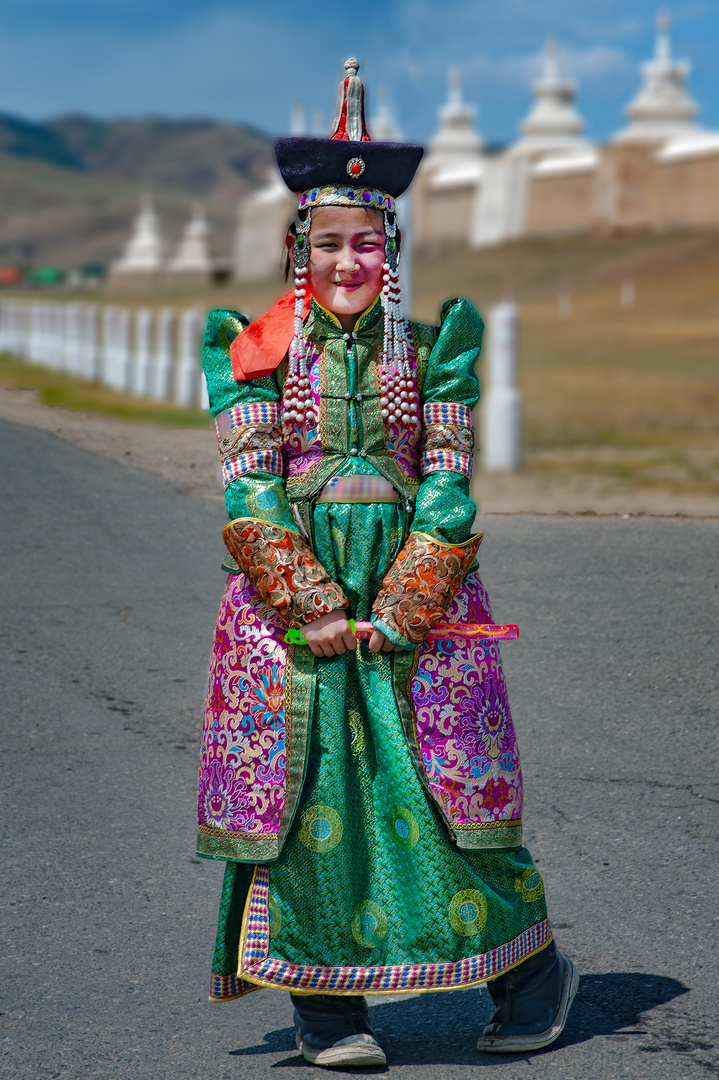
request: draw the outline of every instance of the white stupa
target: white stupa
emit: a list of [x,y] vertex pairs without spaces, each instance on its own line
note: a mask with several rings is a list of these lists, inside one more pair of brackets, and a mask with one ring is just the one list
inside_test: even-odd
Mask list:
[[164,267],[165,245],[160,232],[158,220],[151,197],[146,194],[141,197],[140,211],[134,222],[132,234],[120,258],[111,267],[111,276],[138,275],[154,275],[160,273]]
[[215,268],[210,246],[210,228],[205,216],[204,209],[201,203],[194,203],[192,217],[187,225],[175,255],[168,264],[168,271],[173,274],[201,278],[209,281]]
[[448,94],[446,103],[439,110],[440,127],[430,142],[425,160],[427,165],[432,164],[445,165],[459,160],[478,159],[484,147],[484,141],[475,129],[476,109],[464,102],[462,95],[462,73],[460,68],[455,66],[448,71]]
[[684,87],[690,71],[690,63],[672,58],[670,34],[670,16],[665,12],[657,17],[657,32],[654,58],[642,66],[643,86],[627,110],[631,122],[614,137],[613,142],[662,144],[673,138],[694,133],[700,130],[695,121],[699,108]]
[[533,84],[534,105],[521,126],[522,136],[509,151],[510,156],[537,160],[547,155],[583,153],[590,146],[582,136],[585,124],[573,105],[576,95],[576,85],[559,74],[559,50],[556,41],[551,39],[546,42],[543,54],[543,68],[541,77]]
[[[262,188],[241,200],[239,204],[233,256],[233,275],[236,280],[245,282],[270,278],[278,274],[281,266],[284,241],[288,226],[295,215],[297,206],[296,199],[287,188],[275,163],[267,172],[267,182]],[[304,103],[297,101],[292,104],[290,120],[290,134],[297,136],[306,134],[306,108]]]
[[393,142],[401,140],[394,122],[385,87],[379,86],[377,94],[378,105],[370,124],[371,139],[378,142]]

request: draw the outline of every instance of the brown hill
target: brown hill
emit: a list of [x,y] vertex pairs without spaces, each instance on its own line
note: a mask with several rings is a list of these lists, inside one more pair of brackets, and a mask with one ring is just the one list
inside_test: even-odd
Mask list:
[[271,141],[267,136],[247,128],[204,120],[171,121],[153,117],[140,120],[100,121],[81,116],[65,116],[40,125],[0,115],[0,264],[27,262],[36,265],[57,265],[67,269],[88,262],[107,262],[117,256],[128,235],[141,190],[152,190],[167,239],[175,243],[188,216],[191,199],[203,198],[215,233],[218,252],[229,254],[237,200],[262,182],[271,163]]
[[78,114],[53,119],[45,126],[64,149],[69,159],[79,162],[84,170],[92,174],[131,181],[147,186],[180,190],[197,197],[232,200],[263,181],[271,161],[271,145],[268,137],[249,128],[201,119],[175,120],[153,117],[136,120],[100,121]]

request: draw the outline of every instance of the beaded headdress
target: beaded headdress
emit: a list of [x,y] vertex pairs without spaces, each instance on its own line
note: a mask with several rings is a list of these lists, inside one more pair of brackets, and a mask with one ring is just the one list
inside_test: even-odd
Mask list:
[[310,424],[314,421],[307,368],[307,345],[303,322],[310,253],[309,234],[313,209],[322,206],[363,207],[383,212],[386,241],[382,300],[384,311],[384,336],[382,357],[383,413],[387,420],[395,419],[409,427],[417,426],[417,398],[408,361],[408,325],[402,313],[399,274],[399,250],[396,216],[396,200],[408,187],[422,158],[422,146],[403,143],[379,143],[371,141],[365,121],[363,83],[358,77],[359,63],[352,57],[345,64],[346,77],[341,81],[332,135],[329,139],[302,137],[278,138],[275,143],[277,161],[283,179],[290,190],[297,194],[298,204],[293,251],[295,295],[294,332],[289,356],[290,364],[288,383],[292,391],[294,419]]

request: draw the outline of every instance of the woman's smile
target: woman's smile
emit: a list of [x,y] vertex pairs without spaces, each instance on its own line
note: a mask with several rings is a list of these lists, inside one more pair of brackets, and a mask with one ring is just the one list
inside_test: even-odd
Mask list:
[[345,330],[353,330],[358,315],[369,307],[382,290],[385,258],[385,241],[384,220],[381,212],[357,207],[321,207],[313,210],[310,237],[309,275],[312,294],[319,304],[336,315]]

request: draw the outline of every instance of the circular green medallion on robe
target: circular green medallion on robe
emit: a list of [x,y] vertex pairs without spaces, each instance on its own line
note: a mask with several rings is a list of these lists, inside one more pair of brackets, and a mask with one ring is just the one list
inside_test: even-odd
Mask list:
[[405,850],[412,850],[416,845],[419,838],[419,826],[415,817],[407,808],[397,805],[388,810],[387,819],[393,841],[401,848]]
[[307,808],[302,817],[298,834],[301,841],[309,850],[319,853],[324,853],[332,850],[340,843],[343,833],[343,824],[339,815],[332,807],[325,805],[316,805]]
[[474,889],[457,892],[453,897],[449,907],[449,921],[455,931],[462,936],[472,937],[478,934],[486,924],[487,918],[487,901],[483,894]]
[[540,874],[534,867],[530,867],[520,877],[515,880],[514,887],[516,891],[521,893],[523,901],[529,903],[541,900],[544,895],[544,891],[543,882]]
[[373,948],[378,945],[387,932],[387,918],[384,910],[372,901],[366,901],[358,906],[355,912],[352,924],[352,934],[359,945],[365,948]]

